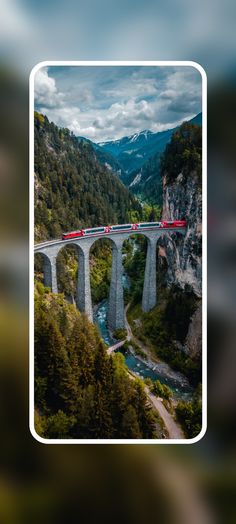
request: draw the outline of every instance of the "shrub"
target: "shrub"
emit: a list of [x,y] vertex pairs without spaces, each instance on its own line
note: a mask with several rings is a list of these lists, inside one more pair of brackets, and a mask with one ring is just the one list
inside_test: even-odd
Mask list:
[[159,380],[158,380],[154,382],[152,387],[151,389],[153,393],[157,396],[159,396],[167,400],[169,400],[170,399],[172,395],[172,391],[171,390],[167,385],[163,384],[161,384]]
[[176,408],[176,413],[178,421],[180,422],[184,430],[185,434],[187,438],[193,438],[199,434],[201,430],[202,422],[202,406],[200,401],[195,398],[192,402],[185,402],[183,401],[179,402]]
[[124,328],[119,328],[121,329],[116,329],[113,333],[114,338],[118,340],[124,340],[127,336],[127,330]]

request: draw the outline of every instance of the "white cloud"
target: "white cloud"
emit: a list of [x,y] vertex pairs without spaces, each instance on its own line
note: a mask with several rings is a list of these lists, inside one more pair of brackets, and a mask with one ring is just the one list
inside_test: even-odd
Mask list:
[[119,138],[146,129],[156,132],[175,127],[185,119],[189,119],[201,110],[200,102],[201,92],[200,81],[196,77],[196,71],[192,69],[181,71],[171,68],[159,72],[154,68],[148,70],[145,68],[125,70],[101,71],[97,70],[90,73],[88,69],[73,71],[70,77],[70,70],[63,74],[58,70],[53,78],[53,70],[44,68],[38,71],[35,81],[35,95],[36,107],[51,120],[61,127],[68,127],[76,136],[84,136],[96,142]]
[[121,82],[119,86],[115,86],[111,88],[106,89],[104,94],[107,96],[124,100],[131,97],[136,98],[143,97],[144,92],[146,96],[154,96],[158,94],[158,88],[156,84],[156,80],[152,78],[147,77],[145,78],[141,78],[138,76],[138,72],[134,72],[130,78],[126,78]]
[[43,68],[39,69],[35,76],[35,86],[34,90],[35,96],[35,102],[38,106],[42,106],[45,108],[51,108],[60,106],[62,104],[64,95],[57,90],[55,79],[49,76],[47,68]]

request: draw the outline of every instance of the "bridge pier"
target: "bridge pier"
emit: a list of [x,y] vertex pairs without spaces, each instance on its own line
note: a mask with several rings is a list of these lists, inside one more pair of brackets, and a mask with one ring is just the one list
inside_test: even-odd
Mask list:
[[[93,320],[90,281],[89,252],[91,247],[98,237],[95,236],[90,238],[72,239],[71,242],[58,240],[54,242],[50,241],[35,246],[35,252],[44,256],[44,280],[45,286],[50,287],[54,293],[58,293],[56,263],[56,258],[61,248],[69,244],[76,244],[78,248],[79,258],[79,264],[77,290],[77,306],[79,310],[86,313],[91,322]],[[126,231],[123,233],[110,233],[105,236],[113,242],[112,274],[109,297],[108,318],[108,324],[111,330],[114,330],[125,327],[124,305],[122,275],[123,274],[122,253],[122,249],[123,241],[133,234],[133,231]],[[185,234],[185,227],[169,230],[147,231],[143,230],[138,232],[147,237],[148,242],[142,302],[142,310],[146,312],[150,311],[156,304],[156,248],[157,240],[160,236],[174,232]]]
[[89,247],[83,248],[83,250],[80,245],[79,250],[79,261],[78,270],[77,293],[77,306],[80,311],[85,313],[90,321],[93,322],[93,316],[91,295],[90,278],[89,253]]
[[50,256],[43,254],[43,261],[44,281],[44,285],[47,287],[51,288],[52,292],[54,293],[58,293],[57,279],[56,262],[56,257],[54,256]]
[[153,238],[148,237],[148,245],[146,259],[145,273],[143,290],[142,301],[142,311],[146,312],[150,311],[156,304],[156,252],[157,238]]
[[112,260],[112,273],[111,278],[109,298],[108,317],[108,324],[109,328],[113,331],[120,328],[124,328],[125,326],[124,304],[123,289],[122,274],[123,276],[122,252],[123,239],[113,239]]
[[52,286],[52,292],[54,293],[58,293],[57,275],[56,258],[56,256],[53,256],[51,259],[51,267],[52,277],[51,281],[52,283],[51,288]]

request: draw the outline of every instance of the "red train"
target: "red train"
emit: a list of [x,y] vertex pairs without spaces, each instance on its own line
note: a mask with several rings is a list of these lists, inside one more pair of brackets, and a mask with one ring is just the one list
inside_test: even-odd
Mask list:
[[126,232],[130,231],[159,229],[184,228],[186,227],[186,220],[176,220],[174,221],[169,221],[149,222],[130,224],[125,224],[108,226],[104,226],[92,228],[83,229],[62,234],[62,239],[68,239],[86,236],[100,235],[104,235],[108,233],[121,232]]

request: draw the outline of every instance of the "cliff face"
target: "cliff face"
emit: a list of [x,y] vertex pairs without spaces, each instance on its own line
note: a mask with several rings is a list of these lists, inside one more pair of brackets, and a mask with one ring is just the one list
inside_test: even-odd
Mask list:
[[[202,233],[202,193],[198,175],[196,171],[191,171],[186,178],[181,172],[172,183],[167,183],[167,176],[163,176],[163,220],[186,219],[187,223],[187,227],[185,235],[171,233],[169,237],[165,237],[163,244],[159,251],[159,255],[166,258],[168,266],[166,277],[169,287],[173,284],[178,285],[184,290],[186,284],[191,288],[197,299],[201,299],[202,261],[201,255]],[[200,359],[201,355],[202,337],[201,314],[201,301],[198,300],[198,306],[190,321],[188,332],[184,345],[184,350],[189,356],[195,360]]]
[[193,171],[186,177],[181,172],[172,183],[167,183],[167,177],[163,176],[163,220],[186,219],[187,223],[186,235],[177,234],[171,234],[169,240],[167,236],[164,245],[164,254],[168,262],[167,280],[167,285],[176,284],[184,289],[186,283],[189,285],[197,297],[201,298],[201,279],[202,267],[201,252],[202,230],[202,195],[201,186],[197,172]]
[[192,317],[190,322],[187,336],[185,342],[185,351],[191,358],[195,359],[199,359],[201,355],[202,339],[202,305],[200,304],[194,313]]

